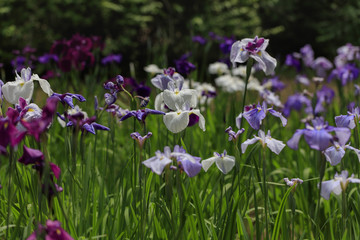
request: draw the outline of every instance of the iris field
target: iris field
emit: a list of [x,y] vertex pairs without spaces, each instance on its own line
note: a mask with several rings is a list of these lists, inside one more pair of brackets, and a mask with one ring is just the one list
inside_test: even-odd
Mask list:
[[[4,70],[0,68],[1,83],[0,154],[0,239],[305,239],[359,239],[360,227],[360,179],[359,102],[360,88],[357,84],[359,73],[360,48],[349,43],[336,49],[337,57],[331,60],[316,55],[316,50],[307,44],[296,52],[288,54],[285,62],[280,62],[266,51],[271,48],[271,40],[259,37],[240,39],[219,36],[212,33],[207,37],[196,36],[192,38],[194,51],[175,60],[152,62],[143,69],[127,62],[129,77],[123,74],[119,65],[123,62],[121,54],[104,55],[102,38],[75,35],[71,38],[54,42],[48,53],[41,55],[29,46],[18,52],[12,63],[14,78],[4,80]],[[206,56],[211,45],[219,48],[218,61],[209,62]]]

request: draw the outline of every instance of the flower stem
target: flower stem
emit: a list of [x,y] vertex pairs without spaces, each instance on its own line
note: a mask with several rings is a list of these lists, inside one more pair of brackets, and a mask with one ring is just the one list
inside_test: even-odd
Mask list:
[[[248,84],[251,73],[251,71],[253,64],[253,59],[251,58],[250,57],[247,63],[246,69],[246,73],[245,86],[243,97],[241,112],[242,113],[244,112],[245,102],[246,101],[247,89]],[[242,122],[244,121],[241,121],[240,124],[239,129],[243,128],[242,127]]]
[[265,235],[265,239],[268,239],[268,235],[269,231],[268,226],[268,198],[266,182],[266,159],[265,161],[266,155],[265,149],[264,147],[262,153],[263,171],[263,187],[264,199],[265,217],[265,228],[266,230]]

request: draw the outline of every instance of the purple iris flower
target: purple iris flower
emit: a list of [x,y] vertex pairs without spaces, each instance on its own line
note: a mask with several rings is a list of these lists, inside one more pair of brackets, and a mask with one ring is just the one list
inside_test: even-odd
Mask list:
[[305,65],[306,66],[311,67],[313,63],[314,59],[314,53],[312,48],[311,45],[308,44],[306,45],[300,49],[300,53],[302,57],[303,62]]
[[354,108],[350,111],[348,111],[348,115],[344,115],[336,116],[335,118],[335,122],[337,127],[346,127],[352,129],[354,129],[356,125],[356,120],[358,123],[360,115],[360,111],[359,107],[355,107],[357,108]]
[[[191,156],[190,154],[186,153],[183,148],[176,145],[172,153],[170,147],[166,146],[163,153],[159,150],[155,152],[156,156],[152,157],[147,160],[143,161],[144,165],[152,170],[155,174],[161,175],[165,167],[173,162],[173,158],[177,160],[178,168],[186,173],[190,178],[196,175],[200,172],[201,168],[200,158]],[[171,166],[172,169],[177,169],[175,166]]]
[[294,53],[292,54],[288,54],[286,57],[285,63],[287,66],[291,66],[295,68],[297,72],[300,72],[301,70],[301,64],[299,59],[301,56],[300,57],[298,53]]
[[[318,150],[322,151],[329,147],[329,145],[336,141],[341,145],[345,145],[348,141],[351,135],[351,132],[349,128],[328,126],[328,123],[324,121],[323,117],[318,117],[312,120],[312,126],[306,122],[306,129],[298,129],[294,134],[291,139],[288,140],[287,144],[290,148],[294,149],[298,149],[298,144],[301,137],[303,134],[306,141],[312,149]],[[329,134],[334,131],[334,135]]]
[[231,38],[227,37],[223,37],[223,39],[219,46],[221,51],[224,53],[222,54],[229,54],[231,51],[232,46],[235,42],[236,41],[234,36],[230,37]]
[[141,150],[144,144],[146,139],[150,138],[152,135],[151,131],[150,133],[149,131],[145,136],[141,136],[140,133],[136,132],[134,132],[130,134],[131,138],[132,138],[138,142],[138,143]]
[[26,57],[22,56],[18,56],[13,60],[11,62],[12,66],[18,71],[19,71],[20,73],[21,69],[25,68],[26,60],[27,60]]
[[334,90],[324,85],[321,89],[316,92],[317,98],[317,102],[315,108],[315,114],[325,111],[324,104],[329,105],[331,104],[334,98],[335,94]]
[[269,86],[271,91],[274,92],[280,91],[285,88],[285,84],[281,81],[280,81],[278,76],[277,76],[270,78],[263,81],[262,85],[266,87]]
[[72,108],[74,108],[73,100],[74,98],[81,102],[87,101],[86,100],[82,95],[78,94],[67,93],[63,94],[53,93],[51,97],[56,97],[63,105],[67,104],[68,105]]
[[184,171],[189,177],[193,177],[197,175],[201,170],[202,166],[200,162],[202,158],[198,157],[195,157],[189,154],[187,154],[184,148],[180,146],[176,145],[172,154],[176,159],[177,160],[178,168],[180,171]]
[[206,44],[207,40],[201,36],[197,35],[198,36],[193,36],[192,39],[193,42],[196,42],[202,45]]
[[148,159],[142,162],[145,166],[149,168],[155,173],[159,175],[161,175],[165,167],[171,163],[172,163],[171,155],[171,151],[170,147],[166,146],[164,149],[164,153],[163,153],[159,150],[158,149],[155,153],[155,156]]
[[360,183],[360,179],[355,178],[353,173],[349,178],[348,175],[349,175],[348,171],[345,170],[341,172],[341,174],[336,173],[333,180],[330,180],[321,182],[321,196],[327,200],[329,200],[331,192],[332,192],[336,195],[340,195],[343,191],[345,191],[349,183]]
[[328,81],[330,81],[335,78],[341,81],[342,85],[343,86],[344,86],[351,81],[352,81],[358,78],[360,70],[354,65],[356,64],[346,64],[346,65],[339,67],[333,70],[328,78]]
[[229,136],[228,140],[230,141],[234,141],[235,142],[238,138],[245,130],[244,128],[241,129],[237,131],[238,132],[233,131],[231,126],[230,126],[225,130],[226,134],[227,132]]
[[190,73],[196,69],[196,66],[190,62],[189,63],[188,59],[191,55],[191,53],[188,53],[183,55],[177,60],[175,60],[175,63],[177,71],[181,74],[186,76],[190,74]]
[[61,223],[58,221],[47,220],[46,225],[47,226],[43,226],[39,224],[38,228],[26,239],[29,240],[34,240],[39,239],[44,236],[46,240],[73,240],[73,239],[65,230],[61,228]]
[[55,54],[49,54],[48,53],[44,54],[45,55],[39,57],[38,60],[40,63],[45,64],[51,61],[52,60],[56,62],[60,61],[59,60],[58,56]]
[[122,55],[120,54],[111,54],[107,56],[102,59],[101,62],[104,66],[105,65],[112,63],[120,63],[122,59]]
[[151,83],[157,88],[163,91],[167,89],[169,89],[168,85],[171,81],[172,82],[177,86],[178,85],[179,90],[181,90],[183,85],[184,79],[180,74],[175,72],[175,68],[169,67],[171,68],[165,69],[163,74],[159,74],[155,76],[155,77],[151,79]]
[[334,166],[340,163],[345,154],[345,150],[348,149],[354,151],[357,155],[360,162],[360,150],[357,149],[349,145],[342,145],[337,142],[334,142],[333,146],[332,146],[328,148],[324,151],[323,152],[325,156],[327,161],[330,162],[331,165]]
[[131,87],[130,91],[131,93],[135,92],[136,94],[137,95],[143,97],[143,98],[148,97],[149,97],[151,92],[151,88],[148,86],[143,82],[138,83],[135,79],[131,78],[124,78],[124,84],[125,86],[129,86]]
[[242,116],[245,118],[253,129],[258,130],[260,129],[260,126],[262,121],[266,116],[267,112],[271,113],[274,116],[280,118],[281,122],[284,127],[287,123],[287,119],[284,117],[283,117],[281,113],[274,110],[272,109],[274,108],[267,108],[267,106],[266,102],[263,102],[262,106],[258,104],[254,109],[244,112]]
[[285,117],[286,117],[290,116],[291,110],[301,111],[302,108],[305,104],[305,112],[308,114],[312,113],[312,111],[311,100],[306,97],[305,95],[298,93],[295,94],[290,96],[289,96],[284,106],[283,113]]
[[66,117],[70,120],[68,121],[66,125],[68,127],[70,126],[74,126],[81,129],[82,133],[85,131],[90,132],[90,133],[95,135],[96,134],[95,130],[102,130],[107,131],[111,130],[107,127],[102,125],[95,122],[96,118],[96,116],[94,116],[89,118],[85,118],[83,114],[78,114],[80,115],[70,115]]
[[135,117],[140,121],[144,123],[147,116],[147,115],[152,114],[156,114],[165,115],[165,113],[161,111],[149,109],[145,108],[145,109],[134,110],[127,112],[127,114],[123,116],[120,120],[121,121],[123,121],[131,117]]
[[318,77],[326,77],[327,73],[327,71],[331,69],[333,66],[331,62],[327,59],[324,57],[319,57],[315,59],[312,65],[312,66],[315,70]]

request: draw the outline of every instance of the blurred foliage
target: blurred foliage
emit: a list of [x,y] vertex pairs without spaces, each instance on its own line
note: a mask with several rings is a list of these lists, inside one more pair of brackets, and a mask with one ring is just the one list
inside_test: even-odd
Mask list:
[[[355,45],[360,45],[360,1],[356,0],[295,0],[291,1],[285,0],[264,0],[259,2],[259,16],[261,17],[262,27],[266,29],[279,27],[283,30],[279,33],[267,35],[271,39],[272,49],[276,49],[277,53],[283,56],[287,53],[297,51],[303,46],[308,43],[312,44],[316,56],[322,55],[332,59],[336,53],[337,48],[349,42]],[[274,47],[274,42],[277,47]]]
[[269,51],[283,57],[287,53],[297,50],[307,43],[313,44],[316,55],[334,54],[337,47],[348,42],[359,44],[360,34],[359,1],[353,0],[342,1],[338,0],[292,0],[141,0],[39,0],[35,1],[17,0],[1,0],[0,5],[0,62],[9,62],[14,56],[11,50],[20,49],[27,45],[38,49],[38,55],[48,52],[53,41],[58,39],[69,38],[76,32],[86,36],[97,35],[102,36],[106,43],[105,54],[112,53],[123,53],[125,63],[131,61],[142,66],[153,61],[163,66],[173,62],[167,60],[176,58],[190,49],[192,45],[191,36],[198,35],[207,37],[209,32],[213,32],[219,35],[240,38],[260,35],[271,39],[271,47]]

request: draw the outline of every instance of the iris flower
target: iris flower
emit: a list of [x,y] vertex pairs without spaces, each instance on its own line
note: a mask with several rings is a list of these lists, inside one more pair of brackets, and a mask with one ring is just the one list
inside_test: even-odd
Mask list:
[[28,69],[22,68],[20,77],[16,70],[16,76],[15,81],[5,83],[2,87],[2,92],[6,100],[10,103],[14,104],[18,103],[20,97],[24,98],[29,103],[33,95],[34,87],[34,81],[38,81],[43,91],[50,96],[53,94],[50,85],[47,80],[39,78],[40,77],[36,74],[31,75],[31,68],[26,68]]
[[149,131],[145,136],[141,136],[140,133],[136,132],[134,132],[130,134],[131,138],[132,138],[138,142],[140,148],[142,148],[144,143],[146,139],[150,138],[152,135],[151,131],[150,133]]
[[240,135],[241,134],[246,130],[243,128],[237,131],[238,132],[233,131],[231,126],[230,126],[225,130],[226,134],[227,132],[229,136],[228,140],[230,141],[234,141],[235,142],[238,138]]
[[268,112],[274,116],[280,118],[281,121],[283,126],[286,126],[287,122],[287,118],[283,117],[281,113],[276,111],[271,108],[267,108],[267,105],[264,101],[262,105],[258,104],[257,106],[252,109],[245,112],[242,115],[248,122],[253,129],[258,130],[260,129],[260,126],[267,113]]
[[267,76],[273,74],[277,63],[276,59],[270,56],[265,50],[267,48],[269,41],[268,39],[260,38],[256,36],[254,39],[246,38],[240,41],[237,41],[232,45],[230,55],[230,60],[235,67],[235,63],[243,63],[247,61],[250,56],[252,58],[259,63],[260,68],[264,71]]
[[278,155],[286,145],[281,141],[275,139],[271,137],[270,133],[270,129],[267,134],[267,135],[261,130],[259,130],[258,135],[259,136],[255,136],[254,134],[254,138],[246,140],[246,141],[241,144],[242,153],[246,153],[245,152],[249,144],[250,145],[255,143],[259,140],[264,149],[267,146],[270,150]]
[[329,200],[331,192],[332,192],[336,195],[340,195],[342,191],[345,191],[349,183],[360,183],[360,179],[354,178],[354,174],[352,174],[349,178],[348,175],[348,171],[345,170],[341,172],[341,174],[336,173],[334,178],[333,180],[325,181],[321,182],[321,196],[327,200]]
[[171,132],[176,133],[183,131],[189,124],[190,122],[190,116],[193,114],[199,117],[199,127],[204,131],[206,130],[205,125],[205,119],[202,114],[201,114],[199,109],[190,109],[189,105],[184,104],[182,108],[178,108],[176,111],[167,113],[164,115],[163,120],[166,126]]
[[345,150],[348,149],[353,150],[357,155],[360,162],[360,150],[357,149],[347,144],[348,145],[340,145],[339,143],[335,142],[332,146],[328,148],[323,152],[325,156],[327,161],[330,162],[331,165],[334,166],[340,163],[345,154]]
[[205,172],[209,171],[208,170],[214,162],[215,162],[219,170],[224,174],[226,174],[232,170],[232,169],[235,165],[235,157],[227,155],[227,151],[225,149],[224,152],[221,154],[214,152],[214,157],[212,157],[208,159],[202,161],[202,166]]
[[353,108],[352,111],[348,111],[348,115],[344,115],[336,116],[335,118],[335,122],[337,127],[347,127],[351,129],[354,129],[356,125],[355,121],[359,121],[360,114],[360,110],[359,107],[355,107],[357,108]]
[[58,221],[47,220],[46,222],[46,226],[39,225],[38,229],[33,232],[27,239],[28,240],[34,240],[38,239],[42,236],[46,236],[45,237],[46,240],[73,240],[73,239],[65,230],[61,228],[61,223]]
[[[324,121],[323,117],[319,117],[312,120],[313,127],[307,123],[305,129],[298,129],[292,137],[292,138],[288,140],[287,144],[290,148],[294,149],[298,149],[298,144],[301,137],[303,134],[306,141],[312,149],[323,151],[323,150],[327,149],[332,142],[337,141],[340,145],[344,145],[350,139],[351,133],[349,128],[328,126],[328,123]],[[334,136],[329,133],[334,132],[335,134]]]
[[[159,150],[155,152],[155,156],[143,161],[144,165],[152,170],[155,174],[161,175],[165,167],[170,164],[173,163],[173,159],[176,159],[179,167],[179,169],[183,170],[190,177],[197,175],[201,169],[200,159],[189,154],[185,152],[183,148],[176,145],[172,153],[170,147],[166,146],[163,153]],[[177,168],[172,166],[172,170]]]

